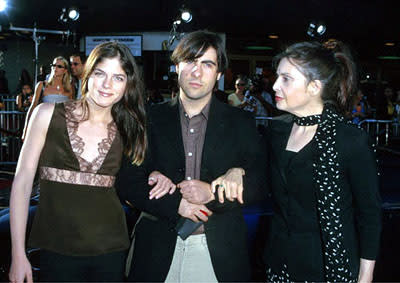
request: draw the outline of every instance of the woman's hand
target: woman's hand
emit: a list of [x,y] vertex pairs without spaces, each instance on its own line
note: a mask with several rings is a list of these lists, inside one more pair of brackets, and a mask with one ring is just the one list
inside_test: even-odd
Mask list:
[[15,283],[24,282],[26,279],[26,282],[31,283],[33,282],[31,265],[28,260],[25,254],[24,256],[13,258],[15,257],[13,257],[9,273],[9,278],[10,282]]
[[373,278],[373,273],[375,264],[375,260],[369,260],[361,258],[360,261],[360,267],[359,271],[358,282],[367,283],[372,282]]
[[160,198],[168,193],[172,194],[176,191],[176,186],[169,178],[162,174],[158,171],[153,171],[149,176],[148,180],[148,184],[151,186],[155,186],[150,190],[149,194],[149,198],[151,199],[155,198],[156,199]]
[[224,203],[224,192],[226,198],[231,201],[233,201],[236,199],[243,205],[243,177],[245,173],[244,169],[240,168],[231,168],[223,175],[219,177],[210,184],[214,194],[217,189],[218,193],[218,199],[220,203]]

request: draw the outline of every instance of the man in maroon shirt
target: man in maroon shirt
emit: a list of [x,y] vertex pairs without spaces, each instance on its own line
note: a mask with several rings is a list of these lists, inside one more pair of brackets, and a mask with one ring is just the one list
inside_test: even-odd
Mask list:
[[[248,203],[258,198],[264,188],[265,164],[264,152],[251,114],[223,103],[212,96],[214,86],[227,66],[227,57],[220,37],[212,32],[198,31],[186,35],[177,46],[171,58],[176,67],[180,89],[178,97],[171,103],[153,106],[149,112],[149,155],[142,178],[132,172],[138,169],[127,163],[123,164],[119,180],[119,188],[125,188],[128,200],[135,206],[145,212],[136,227],[132,265],[128,281],[204,282],[233,281],[251,281],[249,258],[247,248],[247,232],[239,201],[220,203],[210,184],[221,175],[234,171],[243,174],[244,194],[244,202]],[[157,170],[172,180],[181,189],[161,198],[149,198],[149,188],[140,183],[152,170]],[[204,222],[186,238],[178,236],[179,224],[191,223],[188,219]]]

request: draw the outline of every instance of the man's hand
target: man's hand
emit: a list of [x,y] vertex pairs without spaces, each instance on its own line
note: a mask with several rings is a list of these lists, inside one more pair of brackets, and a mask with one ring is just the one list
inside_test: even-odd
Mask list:
[[211,187],[213,192],[218,191],[218,199],[220,203],[224,203],[224,193],[225,191],[225,196],[228,200],[233,201],[236,199],[243,205],[243,177],[245,173],[244,169],[240,168],[231,168],[223,175],[219,177],[211,183]]
[[214,200],[214,194],[212,193],[210,184],[207,183],[199,180],[185,180],[178,184],[177,187],[180,188],[181,193],[183,198],[190,202],[194,204],[205,204],[213,200]]
[[155,186],[150,190],[149,194],[149,198],[151,199],[155,198],[156,199],[160,198],[166,194],[169,193],[169,194],[173,194],[174,193],[176,189],[176,185],[168,178],[164,175],[157,171],[153,171],[149,176],[148,180],[148,184],[151,186]]
[[208,217],[212,215],[212,212],[204,205],[200,205],[191,203],[186,200],[186,199],[182,198],[179,206],[178,213],[183,217],[188,218],[194,221],[195,222],[204,221],[202,222],[206,222],[208,221]]

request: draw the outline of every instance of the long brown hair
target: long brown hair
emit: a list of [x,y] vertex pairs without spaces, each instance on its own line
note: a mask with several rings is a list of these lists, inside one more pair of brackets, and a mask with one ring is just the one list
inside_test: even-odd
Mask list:
[[82,84],[82,105],[85,113],[88,109],[86,99],[86,95],[88,91],[88,81],[95,67],[105,58],[118,58],[122,68],[125,72],[127,76],[127,83],[124,95],[120,101],[113,105],[111,112],[120,134],[124,143],[124,153],[132,160],[133,164],[139,165],[143,162],[147,148],[146,118],[144,96],[144,86],[139,69],[132,54],[126,45],[115,42],[108,42],[97,45],[90,54],[86,62],[83,73]]

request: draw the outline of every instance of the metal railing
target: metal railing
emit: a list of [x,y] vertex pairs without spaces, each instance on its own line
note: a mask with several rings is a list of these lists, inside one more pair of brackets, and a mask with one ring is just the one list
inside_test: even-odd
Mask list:
[[381,138],[384,138],[384,145],[388,145],[391,137],[400,135],[399,134],[399,124],[397,121],[391,120],[366,119],[361,121],[358,125],[366,129],[366,131],[372,135],[374,137],[376,145],[380,145],[380,142]]
[[17,111],[0,111],[0,165],[11,164],[16,164],[18,159],[19,154],[22,144],[21,135],[24,125],[25,117],[25,113]]
[[15,165],[17,162],[20,150],[22,145],[21,136],[25,121],[25,117],[26,113],[17,111],[16,110],[15,96],[11,95],[6,95],[2,94],[4,95],[0,95],[5,105],[5,110],[0,111],[0,165]]

